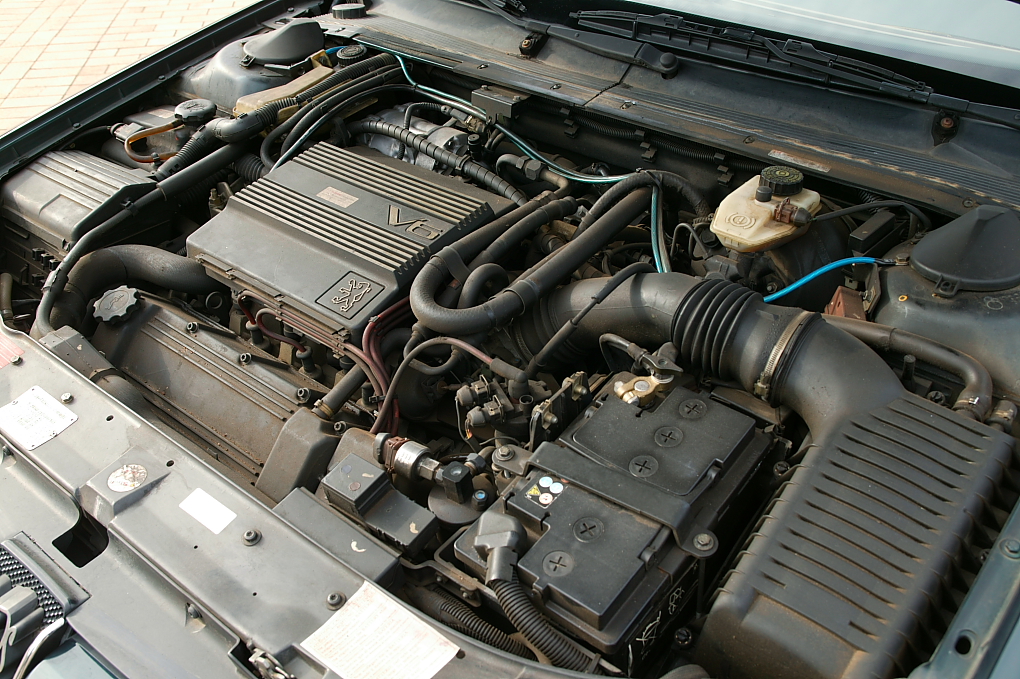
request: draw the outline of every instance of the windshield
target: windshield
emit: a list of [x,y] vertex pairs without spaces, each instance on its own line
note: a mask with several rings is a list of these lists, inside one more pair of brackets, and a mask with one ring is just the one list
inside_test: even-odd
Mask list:
[[723,22],[755,27],[782,35],[794,36],[904,60],[1020,89],[1020,4],[1006,0],[971,0],[962,6],[957,0],[859,0],[852,2],[835,2],[829,0],[652,0],[641,5],[658,7],[683,16],[697,15]]

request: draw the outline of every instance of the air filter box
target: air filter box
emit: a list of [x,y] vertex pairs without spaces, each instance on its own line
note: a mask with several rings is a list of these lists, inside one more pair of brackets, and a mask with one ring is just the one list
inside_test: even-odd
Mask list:
[[248,288],[274,298],[283,305],[333,329],[359,334],[369,319],[394,302],[432,254],[477,227],[515,207],[511,201],[451,177],[442,176],[362,148],[347,150],[322,142],[232,196],[225,209],[188,238],[188,255],[204,263],[210,273],[236,289]]

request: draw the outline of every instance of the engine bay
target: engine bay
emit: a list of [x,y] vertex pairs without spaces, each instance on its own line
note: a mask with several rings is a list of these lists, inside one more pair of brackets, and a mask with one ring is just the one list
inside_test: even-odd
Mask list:
[[934,653],[1020,495],[1013,428],[1019,395],[1020,217],[1007,196],[953,211],[887,186],[854,184],[788,154],[734,153],[682,123],[643,127],[572,99],[557,85],[540,95],[474,69],[379,46],[348,28],[365,16],[334,9],[328,16],[295,19],[220,49],[106,120],[24,165],[0,183],[0,228],[6,253],[0,301],[5,323],[23,331],[307,535],[341,535],[335,556],[439,623],[523,661],[610,676],[746,679],[897,677],[909,675]]

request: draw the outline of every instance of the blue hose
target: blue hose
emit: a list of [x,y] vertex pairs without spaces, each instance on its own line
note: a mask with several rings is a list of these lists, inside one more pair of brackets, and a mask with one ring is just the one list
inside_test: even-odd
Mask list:
[[823,266],[784,288],[763,298],[766,303],[771,303],[780,298],[794,291],[809,282],[833,270],[847,265],[856,264],[890,264],[895,263],[888,260],[884,260],[871,257],[852,257],[848,258],[844,258]]

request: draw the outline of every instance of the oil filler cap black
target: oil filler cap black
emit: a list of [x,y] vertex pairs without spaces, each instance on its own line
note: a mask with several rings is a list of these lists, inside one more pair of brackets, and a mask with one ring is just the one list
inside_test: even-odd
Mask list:
[[950,297],[958,291],[1000,291],[1020,286],[1020,214],[1007,208],[992,206],[980,206],[924,236],[911,253],[911,266],[919,273],[936,284],[935,294]]
[[770,187],[774,196],[790,196],[799,193],[803,187],[804,176],[802,172],[794,168],[783,166],[770,166],[761,171],[759,185]]
[[94,305],[94,315],[97,320],[115,325],[125,322],[140,304],[139,290],[125,286],[121,286],[105,293]]

